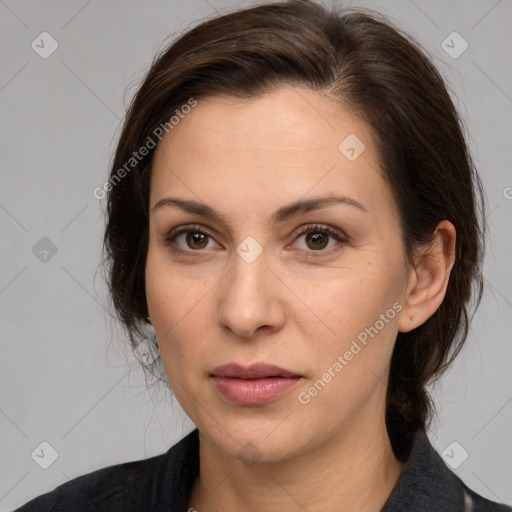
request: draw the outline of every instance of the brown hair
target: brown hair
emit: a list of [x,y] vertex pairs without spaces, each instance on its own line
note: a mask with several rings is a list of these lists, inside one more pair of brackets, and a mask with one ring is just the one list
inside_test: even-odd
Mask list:
[[[440,74],[413,39],[392,26],[388,20],[377,13],[366,10],[331,10],[307,0],[293,0],[258,6],[224,15],[204,22],[184,34],[155,58],[143,82],[130,104],[112,164],[107,206],[108,214],[104,245],[112,303],[134,347],[144,337],[143,328],[148,316],[144,279],[148,237],[149,180],[154,149],[141,158],[137,152],[183,104],[218,94],[247,99],[264,94],[279,84],[300,85],[324,93],[365,120],[373,129],[384,172],[398,206],[407,261],[412,265],[415,245],[429,244],[437,224],[445,218],[453,223],[457,231],[456,258],[443,303],[425,323],[412,331],[398,334],[392,358],[387,395],[386,423],[395,455],[406,460],[413,432],[428,425],[432,405],[425,386],[437,378],[458,353],[467,336],[469,323],[468,306],[473,296],[476,310],[482,296],[483,282],[481,271],[485,236],[484,200],[481,183],[466,145],[463,125]],[[125,164],[137,153],[137,159],[127,171]],[[120,180],[119,170],[124,167],[126,171]]]

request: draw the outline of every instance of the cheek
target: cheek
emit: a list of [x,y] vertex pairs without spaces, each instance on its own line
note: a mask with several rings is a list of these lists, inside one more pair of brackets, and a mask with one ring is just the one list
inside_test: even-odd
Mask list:
[[155,328],[170,328],[186,315],[187,311],[191,310],[198,301],[196,286],[184,279],[177,266],[170,263],[163,248],[154,248],[150,246],[146,260],[145,281],[146,296],[150,315]]
[[399,289],[396,285],[397,276],[391,274],[389,268],[385,269],[377,262],[362,258],[351,267],[346,266],[343,272],[336,277],[332,276],[322,282],[322,286],[312,294],[311,290],[306,292],[312,305],[312,309],[319,312],[319,317],[328,319],[338,334],[353,334],[354,330],[366,327],[369,322],[373,323],[378,319],[379,315],[391,307],[398,294]]
[[[304,334],[308,328],[309,346],[304,355],[311,371],[310,379],[301,390],[301,400],[311,399],[308,411],[339,410],[339,418],[349,417],[375,393],[385,393],[388,367],[396,338],[397,300],[399,296],[394,278],[389,272],[384,273],[382,267],[373,261],[370,266],[361,259],[357,266],[350,268],[342,277],[323,282],[322,291],[308,297],[315,315],[310,314],[299,328]],[[330,328],[321,327],[315,316]]]
[[188,361],[194,361],[196,352],[200,353],[204,344],[207,340],[204,333],[209,331],[206,324],[212,313],[207,311],[208,301],[207,291],[211,288],[211,284],[202,279],[192,280],[178,271],[176,266],[170,265],[157,254],[149,250],[146,265],[146,295],[150,317],[158,339],[164,366],[167,370],[180,374]]
[[[368,365],[376,373],[381,374],[389,362],[396,337],[396,325],[400,304],[400,283],[399,268],[391,271],[388,265],[384,265],[376,259],[360,258],[352,267],[347,267],[342,276],[323,282],[322,290],[317,290],[314,294],[308,293],[311,309],[326,328],[321,331],[329,333],[322,341],[324,351],[315,351],[317,359],[317,371],[324,371],[335,361],[338,355],[342,356],[347,352],[347,359],[350,366]],[[320,342],[318,332],[315,336],[311,323],[308,329],[302,329],[312,333],[312,339],[317,347]],[[311,314],[309,321],[319,325]]]

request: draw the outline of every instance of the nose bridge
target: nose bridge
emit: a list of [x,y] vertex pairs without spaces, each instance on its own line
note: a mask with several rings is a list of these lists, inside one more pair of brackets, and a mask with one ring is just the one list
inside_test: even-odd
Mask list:
[[255,258],[257,247],[253,245],[251,241],[246,240],[239,245],[233,259],[233,267],[222,283],[220,293],[218,320],[221,325],[227,327],[238,335],[244,337],[249,337],[259,328],[263,326],[275,327],[282,322],[283,318],[277,295],[279,289],[269,281],[276,279],[268,268],[268,254],[262,250]]

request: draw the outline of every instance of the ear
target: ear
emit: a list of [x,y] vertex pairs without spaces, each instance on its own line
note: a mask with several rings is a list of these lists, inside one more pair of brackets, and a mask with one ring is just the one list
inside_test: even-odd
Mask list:
[[432,316],[439,307],[444,299],[451,271],[455,261],[455,253],[456,231],[452,223],[447,220],[443,220],[438,224],[434,233],[434,240],[415,257],[415,266],[411,270],[406,294],[403,300],[403,307],[398,322],[398,332],[408,332],[421,325]]

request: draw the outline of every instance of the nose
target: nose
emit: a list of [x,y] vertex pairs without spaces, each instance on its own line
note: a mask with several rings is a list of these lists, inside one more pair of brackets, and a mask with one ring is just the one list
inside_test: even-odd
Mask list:
[[234,267],[219,284],[219,292],[218,321],[221,326],[228,329],[241,338],[250,338],[256,336],[258,330],[263,331],[265,327],[268,331],[278,331],[285,323],[285,314],[280,294],[283,293],[282,285],[268,266],[264,251],[254,262],[248,263],[239,256],[235,255]]

